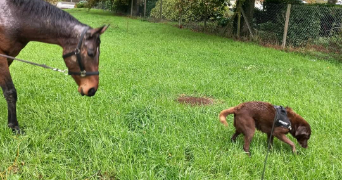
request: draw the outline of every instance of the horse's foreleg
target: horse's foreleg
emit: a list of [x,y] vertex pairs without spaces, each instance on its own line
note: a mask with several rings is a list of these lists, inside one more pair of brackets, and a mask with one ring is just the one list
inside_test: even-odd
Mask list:
[[[11,77],[10,74],[7,62],[5,61],[7,63],[2,63],[0,62],[0,85],[3,91],[4,96],[7,102],[8,110],[8,127],[9,127],[13,130],[18,132],[20,131],[18,122],[17,120],[16,111],[17,93]],[[0,59],[1,62],[2,59]]]
[[13,130],[17,131],[21,130],[19,128],[18,120],[17,122],[16,110],[17,94],[16,90],[13,85],[10,89],[4,90],[3,88],[4,95],[6,99],[8,108],[8,127],[12,128]]

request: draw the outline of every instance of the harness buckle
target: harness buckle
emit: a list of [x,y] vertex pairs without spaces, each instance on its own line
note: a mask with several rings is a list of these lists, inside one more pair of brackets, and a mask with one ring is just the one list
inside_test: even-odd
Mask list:
[[78,48],[76,48],[74,52],[76,54],[74,55],[80,54],[80,49]]
[[81,77],[85,77],[86,75],[86,71],[84,70],[82,71],[80,71],[80,75]]

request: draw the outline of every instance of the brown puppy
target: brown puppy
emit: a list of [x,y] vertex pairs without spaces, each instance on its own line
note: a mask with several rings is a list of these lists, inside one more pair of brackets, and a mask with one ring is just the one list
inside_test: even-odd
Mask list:
[[[243,147],[244,151],[250,155],[249,150],[250,144],[252,139],[255,132],[255,128],[267,134],[268,140],[271,134],[272,127],[276,113],[275,107],[271,104],[266,102],[253,101],[255,102],[246,102],[234,107],[221,111],[219,118],[222,124],[228,126],[226,119],[226,116],[230,114],[234,114],[234,125],[236,129],[234,134],[231,139],[234,143],[238,135],[242,133],[244,136],[244,145]],[[294,143],[285,135],[290,132],[291,135],[296,138],[299,143],[302,147],[307,148],[307,142],[309,139],[311,134],[311,130],[310,126],[302,117],[297,114],[290,108],[286,107],[287,116],[291,123],[291,127],[289,128],[284,127],[280,126],[274,126],[274,130],[272,134],[271,141],[271,145],[273,144],[273,140],[274,136],[284,142],[288,144],[292,147],[292,152],[295,153],[296,151]]]

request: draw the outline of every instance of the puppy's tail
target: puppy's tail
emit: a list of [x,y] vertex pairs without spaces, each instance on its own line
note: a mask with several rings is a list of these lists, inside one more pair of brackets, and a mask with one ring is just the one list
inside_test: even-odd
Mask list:
[[235,111],[235,107],[230,107],[232,108],[226,109],[220,112],[219,117],[220,121],[224,126],[228,126],[228,124],[226,120],[226,116],[230,115],[228,114],[233,114]]

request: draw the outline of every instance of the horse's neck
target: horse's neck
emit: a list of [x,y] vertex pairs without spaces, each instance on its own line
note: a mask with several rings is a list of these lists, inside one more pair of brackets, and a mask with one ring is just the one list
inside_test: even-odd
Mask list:
[[[63,47],[66,44],[70,44],[70,42],[77,41],[78,37],[86,25],[83,24],[65,12],[55,7],[48,3],[38,0],[29,0],[31,1],[23,0],[0,0],[0,21],[7,20],[8,24],[3,25],[9,29],[11,29],[16,39],[24,42],[35,41],[43,42],[48,43],[57,44]],[[5,23],[0,23],[0,25]]]
[[[34,41],[43,42],[47,43],[61,45],[59,46],[64,47],[69,44],[73,44],[77,43],[78,40],[81,33],[85,27],[84,25],[80,24],[69,24],[67,27],[66,25],[60,26],[56,26],[54,27],[48,24],[37,23],[37,24],[32,25],[28,28],[22,27],[21,34],[21,36],[29,41]],[[63,28],[64,29],[59,29],[59,28]]]

